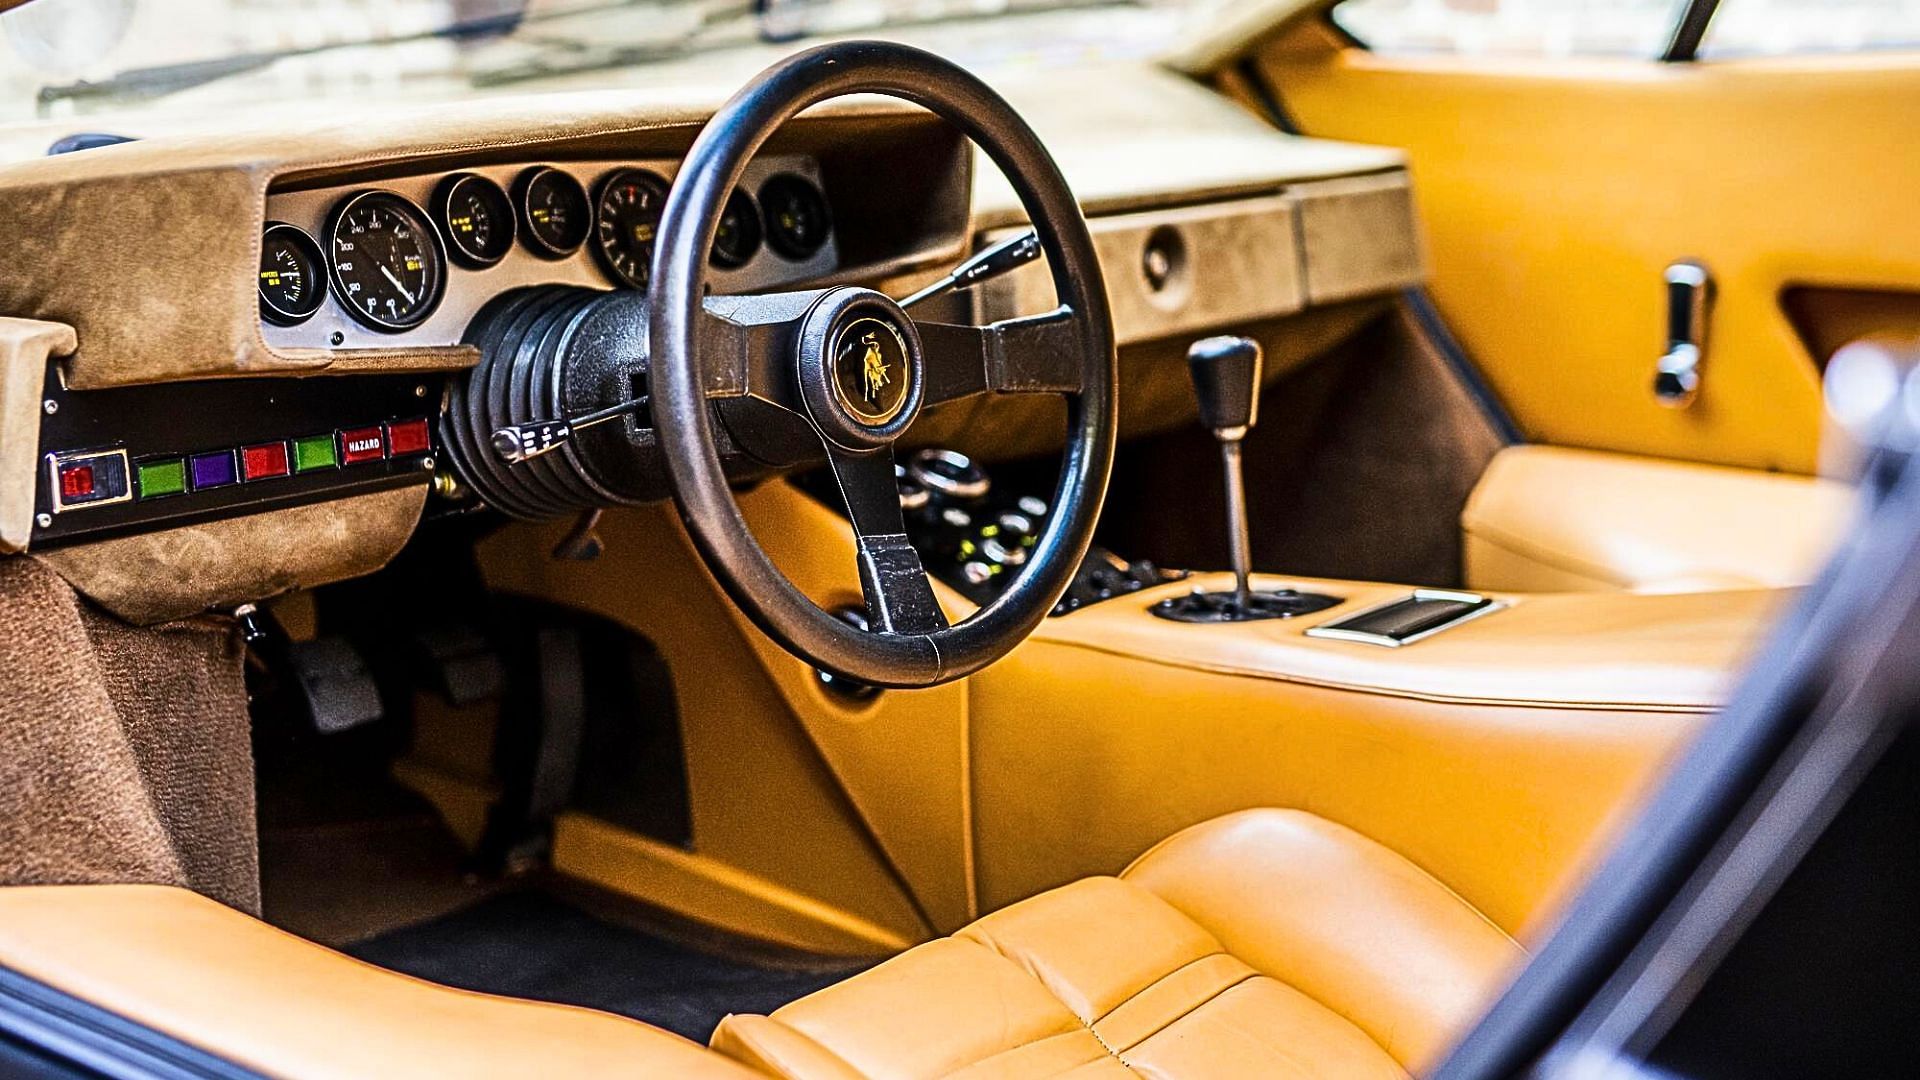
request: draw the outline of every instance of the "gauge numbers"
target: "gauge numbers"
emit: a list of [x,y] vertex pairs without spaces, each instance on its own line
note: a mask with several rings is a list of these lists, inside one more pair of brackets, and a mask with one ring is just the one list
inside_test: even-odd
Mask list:
[[336,209],[328,231],[335,296],[355,319],[375,330],[394,332],[405,331],[423,322],[437,306],[445,287],[444,257],[438,237],[422,211],[406,198],[391,192],[369,191],[350,196]]
[[259,306],[262,318],[275,325],[290,326],[306,321],[318,311],[326,296],[326,277],[325,260],[316,241],[302,229],[284,222],[269,222],[263,230],[258,285]]
[[608,175],[602,182],[596,199],[593,250],[603,267],[618,283],[642,290],[647,289],[660,214],[668,193],[667,181],[653,173],[638,169],[622,169]]

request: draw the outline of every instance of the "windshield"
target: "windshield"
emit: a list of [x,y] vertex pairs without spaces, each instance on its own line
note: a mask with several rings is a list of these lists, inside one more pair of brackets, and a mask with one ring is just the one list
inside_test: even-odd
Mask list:
[[0,16],[0,121],[69,118],[134,110],[232,108],[284,109],[290,119],[326,102],[464,97],[491,90],[571,89],[728,79],[734,84],[778,55],[821,39],[849,35],[889,37],[934,49],[976,68],[1152,56],[1199,7],[1181,0],[32,0]]

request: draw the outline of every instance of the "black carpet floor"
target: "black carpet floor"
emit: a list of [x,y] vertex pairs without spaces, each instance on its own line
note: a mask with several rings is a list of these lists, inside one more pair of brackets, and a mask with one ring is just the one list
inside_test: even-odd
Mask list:
[[764,1013],[854,973],[859,967],[798,968],[716,955],[605,920],[545,894],[530,891],[501,894],[449,914],[363,940],[344,951],[371,963],[463,989],[590,1007],[632,1017],[705,1043],[722,1017],[731,1012]]

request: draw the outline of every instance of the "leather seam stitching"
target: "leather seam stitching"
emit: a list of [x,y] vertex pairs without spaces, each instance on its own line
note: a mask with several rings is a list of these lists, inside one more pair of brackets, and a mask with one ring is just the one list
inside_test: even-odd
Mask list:
[[1217,956],[1227,956],[1236,960],[1221,947],[1178,966],[1153,980],[1138,990],[1128,995],[1109,1009],[1093,1019],[1091,1023],[1098,1024],[1108,1019],[1119,1010],[1161,984],[1193,966]]
[[[1003,950],[996,939],[971,936],[967,938],[1012,964],[1034,982],[1086,1031],[1091,1036],[1107,1055],[1130,1071],[1132,1067],[1087,1020],[1081,1017],[1059,994],[1055,992],[1039,974],[1025,963]],[[999,1051],[983,1060],[987,1060],[1031,1046],[1063,1032],[1056,1032],[1051,1035],[1034,1038]]]
[[1139,1038],[1128,1044],[1123,1050],[1116,1052],[1116,1056],[1137,1049],[1146,1042],[1192,1015],[1237,987],[1257,978],[1272,978],[1257,971],[1249,970],[1248,972],[1204,998]]

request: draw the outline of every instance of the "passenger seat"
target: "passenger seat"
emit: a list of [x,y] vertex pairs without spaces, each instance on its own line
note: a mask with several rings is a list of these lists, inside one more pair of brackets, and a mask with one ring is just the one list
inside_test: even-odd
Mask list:
[[1556,447],[1520,444],[1498,452],[1475,488],[1463,512],[1465,584],[1472,589],[1518,592],[1618,591],[1681,592],[1792,587],[1808,583],[1842,533],[1851,512],[1852,488],[1832,480]]

